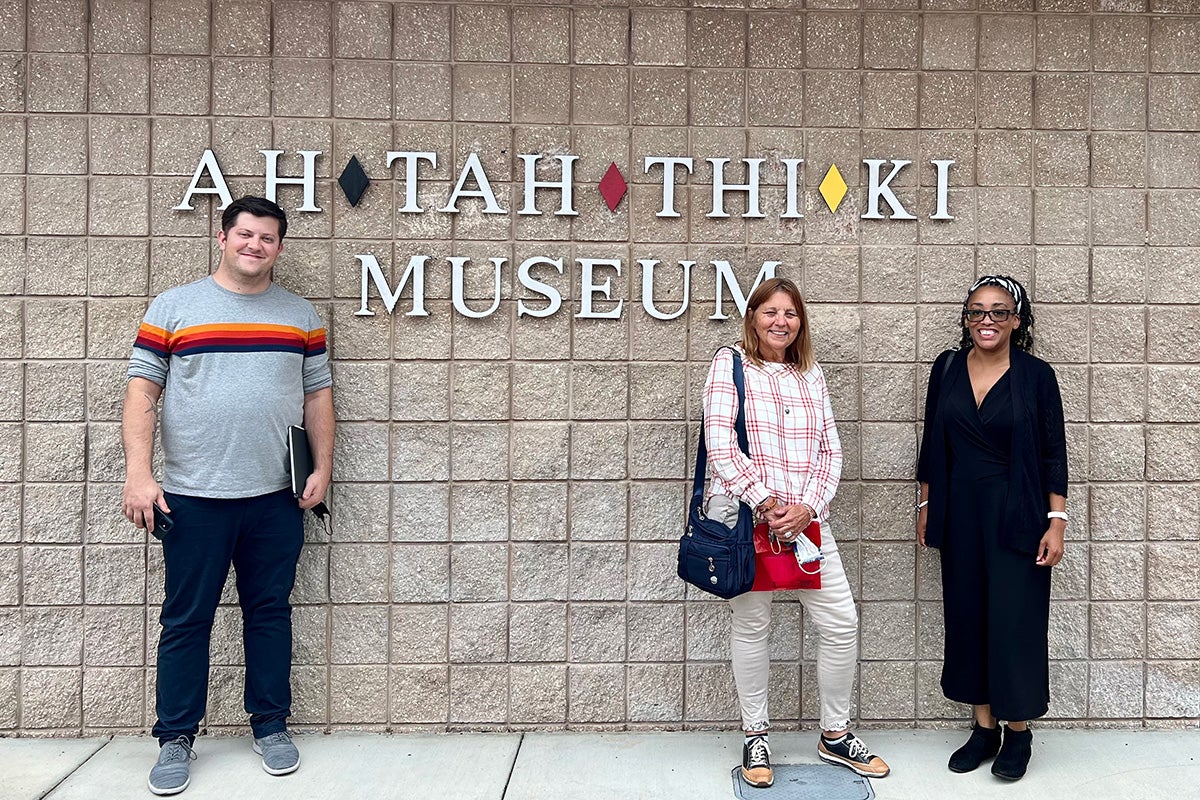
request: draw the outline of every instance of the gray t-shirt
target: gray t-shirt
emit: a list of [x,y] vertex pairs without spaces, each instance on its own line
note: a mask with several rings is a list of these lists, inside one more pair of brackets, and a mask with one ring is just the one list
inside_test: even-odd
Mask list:
[[249,295],[228,291],[209,277],[164,292],[153,300],[138,331],[127,376],[146,378],[164,387],[161,426],[165,463],[163,489],[171,493],[212,498],[254,497],[288,487],[286,431],[289,425],[302,424],[304,395],[332,385],[323,324],[311,303],[274,284],[261,293]]

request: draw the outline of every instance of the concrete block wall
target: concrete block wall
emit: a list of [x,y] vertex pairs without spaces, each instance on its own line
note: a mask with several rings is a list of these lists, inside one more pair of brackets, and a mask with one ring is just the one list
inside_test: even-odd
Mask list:
[[[301,174],[300,150],[316,150],[316,213],[299,213],[300,187],[279,190],[293,221],[277,279],[313,300],[329,323],[339,421],[332,541],[310,529],[295,593],[295,719],[299,727],[472,729],[734,726],[725,605],[688,594],[673,574],[708,356],[737,335],[738,320],[713,321],[713,259],[727,259],[746,286],[766,259],[803,285],[847,456],[832,521],[863,618],[855,713],[861,725],[952,725],[966,714],[939,693],[941,631],[937,555],[914,546],[910,513],[919,415],[930,361],[957,340],[955,308],[973,275],[999,270],[1026,280],[1036,302],[1038,353],[1056,365],[1066,402],[1072,483],[1067,557],[1054,576],[1051,719],[1071,724],[1177,727],[1200,717],[1200,340],[1190,292],[1200,281],[1200,12],[1193,0],[803,0],[577,4],[222,0],[8,0],[0,19],[0,734],[42,735],[145,730],[152,724],[161,550],[121,518],[120,398],[132,335],[150,296],[214,267],[215,201],[200,195],[194,212],[176,211],[205,148],[212,148],[234,194],[265,191],[263,149],[281,150],[280,175]],[[775,612],[772,716],[784,728],[816,718],[815,640],[794,597],[783,597]],[[209,731],[242,730],[240,619],[231,585],[215,622]],[[576,216],[520,215],[524,154],[576,155]],[[409,316],[411,286],[391,315],[372,291],[369,316],[359,316],[360,254],[373,253],[393,282],[413,254],[428,254],[427,317]],[[729,195],[730,218],[710,218],[712,173],[704,158],[730,158],[726,181],[745,181],[741,158],[763,158],[763,219],[744,219],[745,194]],[[863,219],[869,157],[914,161],[891,185],[917,221]],[[580,319],[580,258],[620,258],[608,310],[625,301],[619,319]],[[515,278],[516,265],[533,255],[565,259],[563,274],[540,273],[565,296],[562,310],[543,319],[518,315],[518,302],[545,302]],[[476,320],[454,310],[447,256],[469,256],[466,299],[477,310],[491,302],[490,257],[507,258],[497,312]],[[654,298],[665,311],[682,301],[679,260],[696,260],[688,313],[667,323],[644,312],[638,259],[661,259]],[[478,199],[439,214],[474,151],[508,214],[485,214]],[[674,187],[681,217],[661,218],[662,173],[642,170],[646,155],[693,156],[698,167]],[[405,214],[405,174],[384,164],[386,151],[436,151],[439,163],[420,167],[420,214]],[[784,219],[785,158],[802,158],[802,219]],[[354,154],[373,182],[353,208],[335,181]],[[949,222],[933,220],[936,158],[950,159]],[[595,188],[613,162],[631,191],[611,213]],[[816,189],[833,163],[850,187],[835,214]]]

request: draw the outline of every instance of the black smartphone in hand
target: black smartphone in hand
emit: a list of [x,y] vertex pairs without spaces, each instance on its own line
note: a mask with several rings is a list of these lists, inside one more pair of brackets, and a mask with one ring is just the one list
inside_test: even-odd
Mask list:
[[170,516],[155,504],[153,510],[154,527],[152,534],[155,538],[162,540],[173,528],[174,523]]

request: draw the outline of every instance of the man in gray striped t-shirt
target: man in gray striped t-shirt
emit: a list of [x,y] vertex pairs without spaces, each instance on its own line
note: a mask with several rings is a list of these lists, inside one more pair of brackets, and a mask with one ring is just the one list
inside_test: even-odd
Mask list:
[[[280,206],[262,198],[244,197],[227,206],[217,238],[221,254],[216,272],[204,279],[166,291],[153,300],[139,329],[129,366],[122,429],[126,463],[123,509],[127,519],[161,537],[166,573],[157,664],[156,735],[161,751],[148,779],[150,791],[162,796],[187,789],[195,737],[206,708],[210,637],[217,605],[231,565],[236,569],[246,663],[245,706],[264,770],[275,776],[296,771],[300,756],[285,725],[291,711],[290,675],[292,642],[290,595],[303,540],[302,512],[323,501],[331,480],[335,414],[324,327],[312,304],[272,283],[273,267],[282,247],[288,219]],[[299,499],[292,495],[286,448],[288,426],[303,424],[307,430],[315,466]],[[152,473],[152,450],[161,396],[164,467],[161,486]]]

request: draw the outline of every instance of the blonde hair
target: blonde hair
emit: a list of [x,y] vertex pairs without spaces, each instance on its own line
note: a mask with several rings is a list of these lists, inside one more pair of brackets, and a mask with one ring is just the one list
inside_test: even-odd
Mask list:
[[802,373],[811,369],[816,363],[810,335],[807,311],[802,295],[794,282],[786,278],[775,277],[764,281],[752,292],[747,304],[747,308],[743,321],[743,333],[742,346],[748,359],[756,365],[761,365],[763,359],[760,352],[760,343],[754,320],[758,309],[778,292],[783,292],[790,297],[799,315],[799,329],[797,337],[785,350],[784,359],[785,363],[792,364]]

